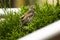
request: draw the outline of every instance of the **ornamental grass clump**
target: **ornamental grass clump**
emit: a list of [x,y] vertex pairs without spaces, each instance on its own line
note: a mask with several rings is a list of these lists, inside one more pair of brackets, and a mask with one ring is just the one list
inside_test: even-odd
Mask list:
[[45,4],[41,6],[40,6],[37,4],[35,4],[35,14],[33,20],[32,18],[32,22],[31,20],[29,24],[28,22],[28,25],[21,28],[20,26],[21,24],[21,19],[20,18],[23,14],[24,16],[24,14],[27,10],[28,12],[29,6],[24,6],[24,7],[20,9],[22,10],[18,13],[16,12],[12,13],[14,12],[9,12],[6,14],[3,15],[5,16],[1,16],[6,20],[1,20],[0,23],[0,40],[17,40],[17,39],[22,37],[32,32],[45,26],[54,22],[58,20],[60,20],[60,6],[56,7],[58,6],[54,6],[46,4]]

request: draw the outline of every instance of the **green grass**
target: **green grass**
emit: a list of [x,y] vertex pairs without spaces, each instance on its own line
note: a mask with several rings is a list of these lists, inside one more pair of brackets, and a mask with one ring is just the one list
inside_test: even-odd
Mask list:
[[14,13],[13,15],[13,12],[9,13],[6,15],[4,17],[5,20],[0,22],[0,40],[15,40],[24,36],[34,31],[43,27],[56,21],[60,19],[60,6],[56,7],[56,6],[49,5],[47,4],[40,6],[37,4],[35,4],[35,15],[33,19],[28,25],[29,26],[25,26],[22,28],[20,28],[21,21],[20,17],[27,11],[29,7],[27,6],[26,6],[22,8],[20,9],[22,9],[21,12],[22,13]]

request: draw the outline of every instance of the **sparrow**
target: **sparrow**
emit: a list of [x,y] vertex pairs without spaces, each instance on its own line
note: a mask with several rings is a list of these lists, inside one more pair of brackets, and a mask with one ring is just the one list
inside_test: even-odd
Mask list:
[[23,13],[25,14],[21,16],[22,25],[21,23],[20,27],[24,26],[28,26],[26,25],[33,19],[34,15],[34,11],[35,9],[33,5],[31,6],[30,6],[29,10],[25,13]]

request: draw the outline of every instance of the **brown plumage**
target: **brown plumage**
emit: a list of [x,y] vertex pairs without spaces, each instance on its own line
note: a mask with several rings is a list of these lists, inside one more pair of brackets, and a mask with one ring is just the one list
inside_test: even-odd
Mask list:
[[21,27],[25,25],[27,25],[27,23],[28,23],[33,19],[34,15],[34,10],[35,10],[34,6],[31,6],[27,12],[21,17],[22,21]]

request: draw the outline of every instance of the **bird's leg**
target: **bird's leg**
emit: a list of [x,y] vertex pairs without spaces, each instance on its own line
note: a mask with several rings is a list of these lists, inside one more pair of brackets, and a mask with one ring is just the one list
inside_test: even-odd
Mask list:
[[24,17],[24,15],[19,18],[23,19]]

